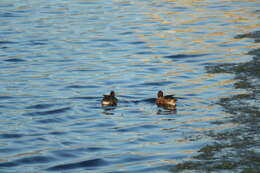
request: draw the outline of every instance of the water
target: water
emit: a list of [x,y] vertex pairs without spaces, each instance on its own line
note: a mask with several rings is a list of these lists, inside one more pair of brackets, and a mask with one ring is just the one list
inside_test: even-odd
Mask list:
[[[62,0],[29,2],[25,1],[9,1],[5,0],[0,2],[0,79],[1,83],[0,88],[0,172],[85,172],[89,170],[95,172],[170,172],[175,165],[194,160],[202,149],[217,140],[208,133],[224,133],[240,127],[242,122],[231,121],[220,123],[233,117],[233,112],[228,111],[220,104],[220,100],[248,93],[248,89],[235,87],[237,80],[234,74],[225,72],[219,73],[209,73],[207,68],[224,63],[244,63],[252,60],[252,56],[246,53],[258,47],[258,43],[248,38],[237,38],[238,35],[255,31],[259,28],[258,12],[260,4],[257,0],[241,1],[124,1],[120,0],[106,1],[77,0],[72,2]],[[158,90],[162,90],[168,94],[174,94],[178,97],[177,110],[171,111],[159,108],[152,102]],[[99,105],[103,94],[107,94],[114,89],[120,101],[115,109],[104,109]]]

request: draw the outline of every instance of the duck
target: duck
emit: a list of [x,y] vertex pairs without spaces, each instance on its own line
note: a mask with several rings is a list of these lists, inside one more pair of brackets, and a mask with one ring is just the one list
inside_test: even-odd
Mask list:
[[104,96],[101,103],[103,106],[116,106],[118,101],[118,100],[115,96],[115,92],[113,91],[111,91],[109,95],[104,95]]
[[156,101],[157,106],[162,107],[164,107],[168,109],[176,109],[176,107],[177,99],[172,95],[168,95],[164,96],[163,93],[164,92],[160,90],[159,92],[158,90]]

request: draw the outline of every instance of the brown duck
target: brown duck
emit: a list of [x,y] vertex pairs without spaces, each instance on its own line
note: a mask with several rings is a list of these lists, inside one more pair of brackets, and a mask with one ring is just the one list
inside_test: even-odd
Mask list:
[[115,93],[116,92],[112,91],[111,90],[110,95],[104,95],[104,96],[101,103],[103,106],[116,106],[118,101],[119,100],[115,97]]
[[170,95],[168,95],[164,96],[162,91],[158,91],[157,95],[156,104],[161,107],[164,107],[170,109],[176,109],[176,104],[177,100],[174,96]]

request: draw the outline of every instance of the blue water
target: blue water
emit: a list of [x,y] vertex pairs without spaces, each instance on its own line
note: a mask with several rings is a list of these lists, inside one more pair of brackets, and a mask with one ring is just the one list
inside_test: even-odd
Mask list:
[[[235,39],[236,35],[253,31],[259,29],[259,18],[254,12],[259,9],[259,0],[215,1],[163,1],[83,0],[67,1],[63,0],[37,1],[1,0],[0,5],[0,161],[0,172],[85,172],[89,170],[96,172],[167,172],[172,166],[191,159],[198,154],[198,150],[213,141],[205,134],[211,131],[223,131],[237,127],[236,123],[223,124],[213,123],[232,116],[216,103],[219,99],[247,91],[234,88],[235,80],[231,74],[207,74],[205,67],[222,63],[245,62],[253,58],[246,52],[258,46],[252,39]],[[176,112],[159,108],[153,102],[158,90],[162,90],[167,94],[175,94],[178,99]],[[118,106],[114,109],[103,109],[100,104],[103,94],[107,94],[114,89],[119,100]]]

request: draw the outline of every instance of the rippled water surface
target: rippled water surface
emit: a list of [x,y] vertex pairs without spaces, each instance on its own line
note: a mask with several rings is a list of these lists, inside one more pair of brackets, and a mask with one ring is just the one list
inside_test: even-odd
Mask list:
[[[221,124],[215,122],[232,116],[216,103],[220,99],[247,92],[233,87],[235,80],[232,74],[224,73],[207,73],[206,67],[220,63],[247,62],[253,57],[246,53],[257,47],[257,43],[249,39],[237,39],[236,35],[254,31],[260,27],[257,14],[260,4],[258,0],[230,0],[226,1],[196,0],[133,1],[115,0],[82,0],[68,1],[62,0],[44,1],[40,0],[36,1],[2,0],[0,4],[0,115],[0,172],[85,172],[89,170],[96,172],[168,172],[172,166],[187,160],[198,154],[198,150],[213,140],[205,134],[212,131],[221,132],[238,126],[236,122]],[[167,94],[175,94],[178,99],[177,110],[172,111],[157,107],[154,102],[158,90],[162,90]],[[103,94],[106,94],[115,89],[119,102],[115,109],[103,109],[100,104]]]

